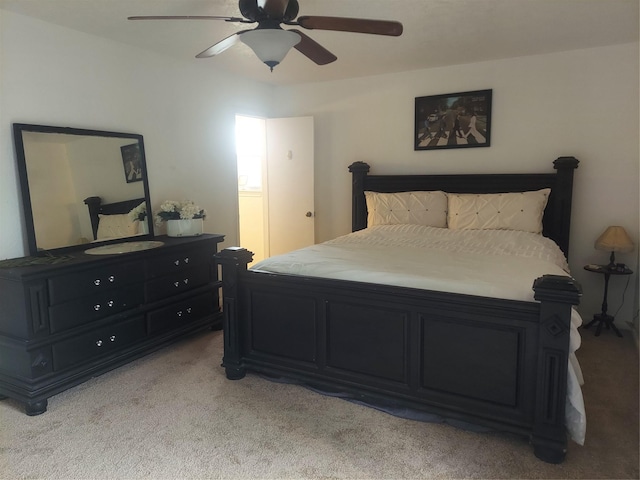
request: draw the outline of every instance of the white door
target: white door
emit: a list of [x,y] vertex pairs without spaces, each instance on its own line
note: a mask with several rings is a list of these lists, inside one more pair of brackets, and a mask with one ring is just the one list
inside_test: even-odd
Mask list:
[[268,256],[273,256],[314,244],[314,216],[314,128],[313,117],[284,118],[267,119],[266,130],[267,167],[266,176],[268,231]]

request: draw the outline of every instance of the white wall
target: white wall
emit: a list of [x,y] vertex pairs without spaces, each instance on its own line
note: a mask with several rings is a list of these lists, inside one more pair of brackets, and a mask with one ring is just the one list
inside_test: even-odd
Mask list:
[[227,234],[226,245],[237,244],[237,219],[235,139],[235,115],[239,113],[266,116],[268,112],[266,99],[270,98],[271,87],[221,73],[208,63],[176,60],[1,10],[0,12],[0,156],[0,259],[17,257],[27,253],[11,125],[15,122],[43,124],[138,133],[144,135],[152,203],[155,209],[166,199],[193,199],[210,213],[204,224],[205,231]]
[[[639,105],[638,43],[520,58],[279,89],[275,104],[281,107],[274,116],[314,115],[316,128],[315,157],[317,240],[321,241],[350,232],[350,177],[346,166],[357,160],[369,162],[373,173],[475,173],[552,171],[552,161],[559,156],[572,155],[582,162],[576,172],[570,260],[573,275],[582,283],[585,293],[580,310],[587,321],[599,309],[602,298],[602,277],[582,270],[586,263],[608,263],[608,254],[593,250],[593,242],[608,225],[623,225],[638,245]],[[414,98],[419,96],[485,89],[493,89],[493,114],[491,147],[483,148],[414,152],[413,147]],[[633,316],[635,278],[631,278],[623,306],[617,318],[618,325],[623,327]],[[626,277],[611,279],[609,300],[610,314],[620,306]],[[637,249],[634,253],[617,255],[617,259],[635,268]]]

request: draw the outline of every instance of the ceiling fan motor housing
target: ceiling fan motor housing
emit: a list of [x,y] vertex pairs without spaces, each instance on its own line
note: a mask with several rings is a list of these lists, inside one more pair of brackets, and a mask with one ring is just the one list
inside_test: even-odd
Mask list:
[[297,0],[289,0],[285,10],[282,15],[272,16],[266,11],[258,5],[258,0],[239,0],[239,9],[243,17],[251,21],[258,22],[269,19],[272,20],[276,20],[279,22],[286,22],[294,20],[299,12],[299,5]]

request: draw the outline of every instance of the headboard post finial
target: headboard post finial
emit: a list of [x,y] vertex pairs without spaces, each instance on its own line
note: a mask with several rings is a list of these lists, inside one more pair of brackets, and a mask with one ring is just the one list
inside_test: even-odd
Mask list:
[[572,156],[563,156],[558,158],[553,162],[554,168],[559,170],[562,169],[577,169],[579,162],[579,160]]
[[370,171],[370,167],[367,163],[360,161],[356,161],[349,166],[349,171],[353,173],[360,172],[360,171],[366,173]]
[[366,228],[366,201],[364,193],[365,178],[371,167],[366,163],[361,161],[353,162],[349,167],[349,170],[352,174],[352,231],[354,232]]

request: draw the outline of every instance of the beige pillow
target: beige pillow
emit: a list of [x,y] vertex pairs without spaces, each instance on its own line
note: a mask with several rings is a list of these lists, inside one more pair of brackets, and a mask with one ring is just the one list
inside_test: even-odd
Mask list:
[[138,220],[132,221],[128,214],[124,214],[104,215],[100,214],[97,235],[97,239],[117,238],[133,236],[137,234],[138,226]]
[[492,194],[458,194],[448,193],[448,228],[453,229],[496,229],[525,231],[535,233],[542,233],[542,219],[551,189],[547,189],[535,191]]
[[446,228],[447,224],[447,195],[441,191],[420,191],[389,193],[384,193],[365,191],[368,214],[367,226],[402,224],[410,224]]

